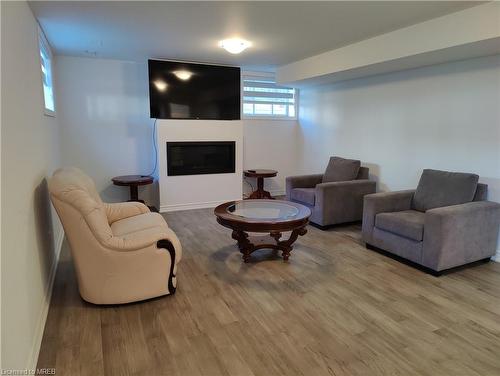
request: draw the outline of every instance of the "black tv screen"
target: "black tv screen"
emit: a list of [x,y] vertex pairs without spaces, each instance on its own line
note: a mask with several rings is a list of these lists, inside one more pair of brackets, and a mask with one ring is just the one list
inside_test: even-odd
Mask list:
[[240,120],[240,67],[232,67],[159,60],[148,60],[149,72],[150,118],[169,119],[201,119],[224,120]]

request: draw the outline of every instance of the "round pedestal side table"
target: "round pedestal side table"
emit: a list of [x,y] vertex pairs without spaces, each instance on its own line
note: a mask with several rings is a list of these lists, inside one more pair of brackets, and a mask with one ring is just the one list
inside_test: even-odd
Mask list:
[[144,203],[144,201],[138,198],[138,186],[147,185],[154,183],[154,177],[147,175],[126,175],[124,176],[119,176],[112,178],[113,184],[119,186],[128,186],[130,190],[130,201],[135,201],[139,202]]
[[257,188],[247,199],[274,199],[269,192],[264,190],[264,178],[268,178],[277,176],[278,172],[276,170],[264,169],[257,169],[253,170],[244,170],[244,177],[250,177],[257,178]]

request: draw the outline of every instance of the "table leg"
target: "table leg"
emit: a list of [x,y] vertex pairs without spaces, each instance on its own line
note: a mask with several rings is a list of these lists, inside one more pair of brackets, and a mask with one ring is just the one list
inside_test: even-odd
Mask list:
[[288,261],[291,252],[293,248],[292,244],[296,241],[299,235],[302,236],[306,234],[307,230],[305,226],[304,227],[297,229],[293,230],[288,240],[278,242],[278,245],[282,247],[282,256],[284,261]]
[[257,191],[262,194],[262,193],[264,190],[264,178],[262,177],[258,177],[257,180]]
[[279,241],[283,233],[276,231],[271,231],[269,237],[264,237],[260,236],[249,237],[248,233],[240,230],[232,230],[232,238],[237,241],[238,247],[243,256],[242,257],[244,262],[248,263],[253,252],[259,249],[272,249],[276,251],[282,250],[282,256],[284,261],[288,261],[291,252],[293,248],[293,244],[299,236],[305,235],[307,232],[306,226],[293,230],[290,236],[287,240]]
[[236,240],[238,245],[238,247],[243,256],[242,257],[244,262],[247,263],[250,261],[250,256],[253,246],[249,241],[248,238],[248,234],[242,231],[237,230],[233,230],[232,234],[232,238]]
[[139,201],[138,196],[138,186],[136,185],[130,185],[130,201]]
[[257,180],[257,190],[252,193],[249,198],[252,199],[274,199],[269,192],[264,190],[264,178],[262,177],[258,177]]

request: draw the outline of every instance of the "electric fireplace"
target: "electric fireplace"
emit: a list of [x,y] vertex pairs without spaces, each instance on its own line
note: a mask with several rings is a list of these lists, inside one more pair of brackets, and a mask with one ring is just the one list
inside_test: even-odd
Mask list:
[[167,142],[167,172],[168,176],[212,174],[235,173],[235,141],[204,141],[202,142]]

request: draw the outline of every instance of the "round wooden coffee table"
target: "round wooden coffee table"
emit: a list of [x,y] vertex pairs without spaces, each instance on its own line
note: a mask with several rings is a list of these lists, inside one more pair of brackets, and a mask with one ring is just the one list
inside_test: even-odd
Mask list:
[[[257,200],[244,200],[227,202],[216,207],[214,212],[220,224],[232,230],[232,238],[236,240],[244,262],[249,262],[251,253],[259,249],[272,249],[281,250],[284,262],[288,260],[293,244],[299,236],[307,234],[307,226],[311,213],[310,209],[303,205],[287,201],[259,199]],[[249,236],[247,232],[270,233],[266,236]],[[293,231],[287,240],[280,240],[283,232]]]
[[130,201],[135,201],[144,203],[144,200],[139,200],[138,195],[138,186],[152,184],[154,181],[153,177],[148,175],[127,175],[123,176],[119,176],[112,178],[113,184],[119,186],[128,186],[130,190]]
[[274,170],[264,169],[257,169],[253,170],[244,170],[244,176],[257,178],[257,190],[253,192],[249,197],[249,199],[274,199],[269,192],[264,190],[264,178],[275,177],[278,172]]

